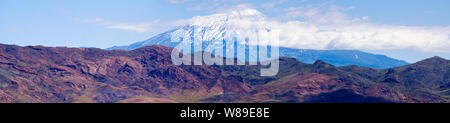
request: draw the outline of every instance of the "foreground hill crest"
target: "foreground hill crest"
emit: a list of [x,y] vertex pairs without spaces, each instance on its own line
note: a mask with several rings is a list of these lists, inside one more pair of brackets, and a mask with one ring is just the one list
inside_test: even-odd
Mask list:
[[320,60],[313,64],[306,64],[291,58],[280,58],[280,71],[278,75],[270,77],[262,77],[257,75],[262,66],[226,66],[186,65],[176,66],[171,63],[170,54],[173,48],[162,46],[143,47],[132,51],[116,50],[104,50],[93,48],[74,48],[31,46],[25,47],[0,44],[0,102],[448,102],[448,98],[450,85],[448,60],[437,58],[428,59],[418,63],[390,69],[374,69],[356,66],[336,67]]

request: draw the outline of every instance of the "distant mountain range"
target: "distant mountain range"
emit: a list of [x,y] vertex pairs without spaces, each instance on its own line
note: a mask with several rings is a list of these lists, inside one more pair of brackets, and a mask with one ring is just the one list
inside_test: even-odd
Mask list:
[[[238,11],[225,14],[217,14],[208,16],[196,17],[197,18],[203,18],[200,20],[195,20],[188,22],[183,26],[178,27],[150,38],[147,40],[139,42],[126,46],[115,46],[107,49],[112,50],[116,49],[131,50],[147,46],[158,45],[166,46],[174,48],[178,45],[180,45],[181,39],[200,39],[203,43],[203,47],[212,44],[226,42],[239,36],[239,32],[254,32],[243,36],[251,37],[251,36],[258,32],[270,31],[272,29],[264,24],[259,24],[256,22],[261,22],[266,19],[264,15],[255,10],[248,10]],[[409,64],[409,63],[382,55],[377,55],[355,50],[322,50],[300,49],[280,47],[280,57],[288,57],[295,58],[305,63],[311,64],[318,60],[322,60],[333,65],[338,66],[355,65],[374,68],[390,68]],[[256,46],[247,44],[242,42],[238,42],[238,45],[244,45],[252,49],[256,49]],[[240,21],[255,23],[254,25],[241,25]],[[194,52],[205,50],[201,49],[199,50],[195,50]],[[246,59],[241,59],[239,60],[246,61]]]
[[93,48],[71,48],[32,46],[24,47],[0,44],[0,102],[96,102],[100,103],[111,102],[286,102],[290,103],[303,102],[313,103],[340,102],[366,103],[379,102],[387,103],[404,102],[450,102],[450,61],[439,57],[430,58],[413,64],[387,69],[377,69],[355,66],[336,67],[321,60],[316,61],[312,64],[305,64],[293,58],[280,57],[280,72],[275,76],[261,77],[258,71],[264,66],[252,66],[248,65],[234,66],[226,66],[186,65],[176,66],[172,64],[170,54],[173,48],[162,46],[150,46],[128,51],[120,50],[105,50]]

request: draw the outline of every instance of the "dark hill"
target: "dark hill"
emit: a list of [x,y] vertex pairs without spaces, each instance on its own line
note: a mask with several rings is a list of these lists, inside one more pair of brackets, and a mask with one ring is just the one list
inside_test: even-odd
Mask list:
[[432,58],[410,65],[388,69],[376,69],[354,66],[337,67],[322,61],[317,61],[313,64],[307,64],[300,62],[293,58],[280,58],[280,71],[276,76],[266,77],[259,76],[259,71],[263,66],[238,65],[230,66],[183,65],[179,66],[173,65],[170,56],[172,48],[161,46],[149,46],[129,51],[119,50],[104,50],[93,48],[76,48],[54,47],[32,46],[24,47],[0,44],[0,102],[448,102],[449,94],[449,61],[438,57]]

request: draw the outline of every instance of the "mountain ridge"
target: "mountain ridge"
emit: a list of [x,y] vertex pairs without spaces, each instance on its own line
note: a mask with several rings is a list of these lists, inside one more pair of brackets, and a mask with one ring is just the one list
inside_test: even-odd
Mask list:
[[[0,102],[96,102],[100,103],[121,102],[448,102],[449,88],[449,65],[435,66],[435,61],[439,62],[443,59],[432,59],[424,60],[434,62],[429,64],[413,64],[396,68],[386,69],[376,69],[354,66],[336,67],[320,60],[313,64],[305,64],[293,58],[280,57],[280,72],[276,76],[264,77],[257,75],[262,66],[226,66],[186,65],[176,66],[171,63],[170,54],[173,48],[158,45],[145,47],[130,51],[118,50],[105,50],[94,48],[75,48],[30,46],[24,47],[0,44]],[[425,70],[419,73],[410,70]],[[421,78],[428,78],[436,81],[429,81]],[[423,77],[410,77],[416,74]]]

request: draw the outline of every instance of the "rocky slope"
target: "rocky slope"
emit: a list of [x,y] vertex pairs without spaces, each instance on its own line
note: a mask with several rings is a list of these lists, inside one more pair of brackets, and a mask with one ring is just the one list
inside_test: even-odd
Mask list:
[[176,66],[172,64],[170,55],[172,48],[161,46],[144,47],[130,51],[116,50],[104,50],[92,48],[73,48],[32,46],[24,47],[0,44],[0,102],[134,102],[315,102],[448,102],[449,88],[449,61],[441,58],[431,58],[418,63],[396,68],[380,70],[355,66],[337,67],[322,61],[317,61],[313,64],[306,64],[291,58],[280,58],[280,72],[276,76],[266,77],[259,76],[259,70],[264,66],[208,66],[202,65],[188,66],[184,65]]
[[[257,66],[243,66],[243,68],[234,66],[217,66],[221,69],[228,72],[243,76],[244,82],[257,87],[248,95],[241,96],[232,100],[225,96],[223,101],[249,101],[264,102],[268,100],[271,102],[368,102],[449,102],[449,84],[450,68],[449,61],[438,57],[433,57],[410,65],[388,69],[375,69],[363,67],[353,66],[336,67],[323,61],[317,61],[313,64],[304,64],[292,58],[280,58],[280,71],[278,75],[270,77],[263,77],[257,76],[257,71],[261,68]],[[313,94],[311,92],[321,92]],[[221,98],[214,98],[213,99],[218,100]]]
[[170,56],[171,48],[159,46],[146,47],[130,51],[108,51],[97,49],[73,48],[53,48],[37,46],[29,47],[22,47],[7,45],[0,45],[0,102],[117,102],[123,100],[137,97],[139,98],[143,97],[162,98],[168,102],[191,101],[221,93],[243,93],[247,92],[251,89],[239,79],[240,77],[227,74],[217,69],[207,66],[176,66],[171,63]]

